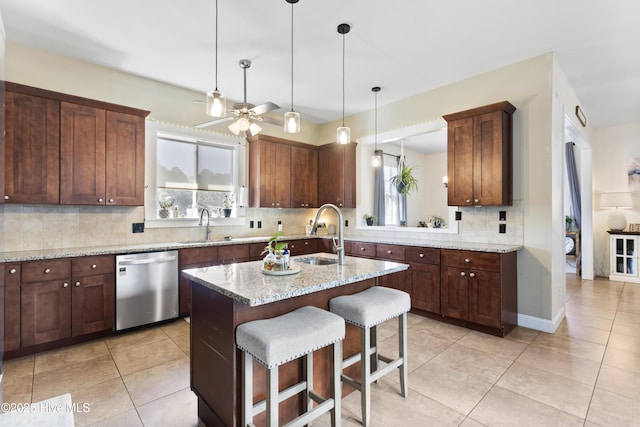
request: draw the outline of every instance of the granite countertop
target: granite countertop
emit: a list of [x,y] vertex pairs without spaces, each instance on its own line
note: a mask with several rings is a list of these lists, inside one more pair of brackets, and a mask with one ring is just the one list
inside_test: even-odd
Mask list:
[[262,273],[262,261],[256,261],[183,270],[182,274],[194,281],[210,289],[250,306],[256,306],[316,292],[400,271],[406,270],[409,265],[387,261],[381,261],[347,256],[344,265],[333,264],[329,265],[311,265],[295,261],[297,258],[315,256],[326,258],[336,258],[335,254],[321,253],[292,257],[292,266],[300,266],[300,273],[282,276],[270,276]]
[[[20,251],[0,252],[0,262],[17,262],[50,259],[115,254],[124,254],[182,249],[186,248],[267,242],[271,236],[257,236],[253,237],[234,238],[230,240],[215,240],[205,241],[199,240],[162,243],[149,243],[145,244],[66,248]],[[345,236],[345,241],[360,241],[374,243],[394,244],[423,247],[502,253],[514,252],[523,249],[523,245],[513,245],[482,243],[433,240],[414,240],[400,237],[386,238],[351,236]],[[315,238],[328,238],[335,237],[326,235],[310,236],[295,234],[282,236],[281,241]]]

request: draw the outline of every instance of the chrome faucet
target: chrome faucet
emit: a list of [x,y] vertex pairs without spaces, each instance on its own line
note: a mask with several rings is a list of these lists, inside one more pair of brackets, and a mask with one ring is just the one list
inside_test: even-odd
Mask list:
[[339,232],[338,240],[338,244],[336,246],[335,240],[333,240],[334,248],[338,256],[338,265],[345,265],[344,231],[344,223],[343,216],[341,211],[336,205],[332,204],[323,204],[318,210],[316,214],[315,218],[313,222],[311,234],[313,235],[317,234],[318,221],[321,213],[324,209],[329,208],[333,209],[337,213],[339,222],[338,226]]
[[200,220],[198,225],[201,226],[203,225],[203,216],[206,211],[207,217],[206,229],[205,240],[208,241],[209,239],[211,230],[210,229],[210,213],[208,209],[203,207],[201,211]]

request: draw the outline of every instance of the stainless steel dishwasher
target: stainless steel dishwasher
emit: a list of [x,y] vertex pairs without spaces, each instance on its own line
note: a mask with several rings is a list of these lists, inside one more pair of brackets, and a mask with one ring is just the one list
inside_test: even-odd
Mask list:
[[116,269],[117,273],[116,286],[116,331],[170,319],[178,317],[179,310],[178,299],[179,280],[178,271],[178,251],[162,251],[122,255],[116,256]]

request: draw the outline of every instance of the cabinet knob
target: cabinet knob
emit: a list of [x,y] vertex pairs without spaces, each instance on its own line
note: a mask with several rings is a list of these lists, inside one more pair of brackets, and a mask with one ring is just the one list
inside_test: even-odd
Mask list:
[[78,287],[80,286],[80,282],[79,281],[75,283],[75,286]]
[[480,202],[479,199],[474,199],[474,203],[479,203]]
[[475,273],[470,273],[469,276],[473,278],[474,276],[475,278]]
[[471,203],[471,200],[470,199],[466,199],[466,203]]
[[9,200],[9,196],[5,195],[4,198],[4,200]]
[[275,203],[273,202],[272,201],[271,206],[275,206]]
[[420,253],[419,256],[420,258],[424,258],[424,254],[422,253]]
[[467,263],[470,263],[471,260],[469,258],[465,258],[465,260],[463,260]]
[[303,203],[301,203],[301,207],[304,207],[306,205]]
[[64,282],[62,286],[64,288],[66,288],[70,285],[66,282]]
[[307,245],[310,243],[306,241],[305,240],[304,244]]
[[391,250],[387,250],[387,254],[391,254],[393,252]]
[[109,203],[114,203],[114,199],[112,198],[110,198],[109,201]]
[[464,276],[462,277],[466,276],[466,274],[463,270],[461,273],[460,271],[460,276]]
[[51,270],[50,268],[46,268],[44,271],[44,274],[48,274],[52,271]]
[[103,203],[104,200],[101,198],[99,198],[98,201],[99,203]]
[[365,249],[366,248],[362,247],[361,246],[360,251],[365,251]]
[[98,268],[97,267],[97,265],[96,264],[92,264],[91,268],[94,269]]
[[279,206],[281,204],[278,202],[277,201],[276,206]]
[[14,274],[18,271],[14,268],[11,268],[9,271],[10,274]]

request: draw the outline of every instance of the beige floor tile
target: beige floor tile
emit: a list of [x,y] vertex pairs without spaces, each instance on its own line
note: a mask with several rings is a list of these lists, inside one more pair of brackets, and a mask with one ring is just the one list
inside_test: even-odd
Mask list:
[[517,361],[540,369],[584,383],[591,386],[595,384],[600,367],[600,363],[559,352],[551,350],[547,348],[536,346],[529,346],[520,356]]
[[605,345],[603,345],[574,338],[557,334],[540,333],[532,343],[532,345],[539,346],[566,353],[573,356],[585,358],[597,362],[601,362],[605,351]]
[[556,375],[544,370],[539,369],[523,363],[515,362],[499,380],[496,385],[558,409],[582,418],[586,416],[593,388],[580,382]]
[[486,427],[486,425],[469,417],[468,417],[464,419],[464,421],[458,426],[461,427]]
[[180,349],[188,356],[190,355],[190,337],[187,333],[187,335],[179,335],[172,337],[171,338]]
[[621,312],[629,313],[633,314],[640,315],[640,302],[624,300],[619,303],[618,310]]
[[588,421],[604,426],[636,426],[640,425],[640,406],[637,399],[633,399],[609,392],[596,387],[593,396],[587,417]]
[[627,397],[640,402],[640,373],[605,365],[603,365],[598,376],[596,387],[601,389]]
[[123,376],[123,380],[136,407],[166,396],[188,387],[190,382],[190,365],[189,360],[185,355],[181,358]]
[[468,334],[471,330],[464,328],[431,319],[425,319],[425,321],[414,326],[412,330],[421,330],[426,332],[435,337],[454,342]]
[[160,427],[164,426],[171,427],[195,427],[199,425],[197,413],[197,397],[188,387],[172,394],[141,406],[138,409],[142,421],[145,426],[155,426]]
[[107,338],[105,341],[109,349],[112,350],[118,347],[126,347],[151,343],[159,341],[165,340],[169,337],[160,327],[151,327],[137,331],[127,332],[123,334]]
[[[640,353],[640,337],[629,335],[617,333],[612,333],[609,340],[608,347],[620,349],[638,353]],[[640,329],[640,324],[638,324],[636,328]]]
[[[451,345],[451,342],[431,335],[420,329],[411,329],[408,333],[408,365],[410,371],[414,369],[444,350]],[[380,352],[381,354],[391,358],[398,357],[398,337],[395,335],[379,342]]]
[[609,339],[610,331],[586,326],[580,322],[573,321],[568,321],[565,319],[558,328],[554,334],[569,337],[602,345],[606,345]]
[[507,340],[487,334],[474,331],[472,331],[456,342],[459,344],[488,353],[513,361],[522,353],[527,346],[527,344],[519,341],[511,340]]
[[632,352],[626,350],[608,347],[603,360],[603,365],[612,366],[631,371],[636,373],[640,373],[640,353]]
[[458,372],[478,379],[482,381],[494,383],[502,376],[512,363],[512,360],[501,357],[498,352],[492,354],[464,345],[456,343],[451,346],[429,361],[431,365]]
[[523,327],[518,326],[508,333],[508,334],[504,339],[524,342],[528,344],[534,341],[535,339],[540,333],[539,331]]
[[575,324],[581,326],[610,331],[613,324],[613,320],[615,316],[615,311],[611,311],[610,317],[600,317],[599,314],[594,312],[589,315],[584,313],[576,314],[568,310],[567,309],[566,317],[566,321],[569,326]]
[[35,374],[52,370],[56,370],[68,366],[74,365],[80,362],[84,362],[93,359],[110,355],[103,339],[90,342],[41,353],[35,355]]
[[469,417],[485,426],[502,426],[507,427],[516,426],[523,427],[556,426],[560,427],[583,426],[583,418],[577,417],[545,404],[495,385],[473,410]]
[[121,375],[123,376],[167,362],[185,357],[185,352],[179,348],[173,340],[165,336],[164,340],[126,346],[117,346],[111,349],[111,353]]
[[5,375],[5,382],[8,377],[18,377],[31,376],[34,374],[35,358],[32,354],[21,358],[2,361],[2,365],[3,371]]
[[190,324],[182,319],[178,319],[172,322],[161,326],[161,328],[169,337],[173,338],[183,336],[189,336],[190,332]]
[[119,374],[112,359],[108,355],[86,361],[76,363],[75,365],[67,366],[55,370],[42,372],[34,375],[33,396],[33,401],[38,401],[50,398],[67,392],[71,393],[112,379],[119,378]]
[[28,403],[32,402],[33,373],[34,367],[34,356],[27,356],[17,359],[2,361],[3,376],[2,391],[3,402],[12,403]]
[[75,423],[76,427],[84,426],[88,426],[100,421],[105,420],[123,413],[135,408],[121,378],[117,378],[79,390],[72,393],[72,402],[82,409],[74,413]]
[[133,409],[120,414],[113,417],[102,420],[92,425],[92,427],[143,427],[143,424],[138,414],[137,410]]
[[568,314],[586,316],[590,314],[609,319],[613,319],[615,315],[618,305],[620,299],[619,295],[600,294],[582,295],[575,294],[571,297],[566,305],[566,310]]

